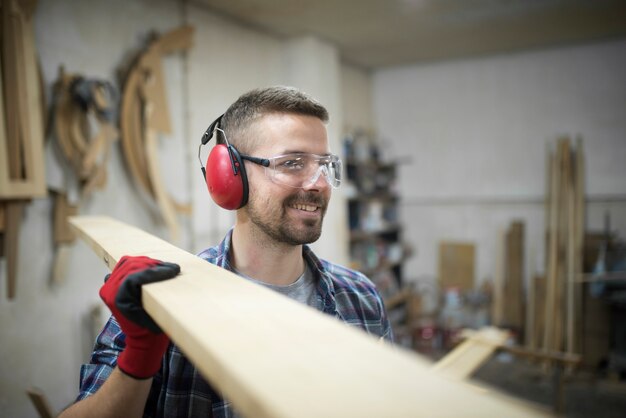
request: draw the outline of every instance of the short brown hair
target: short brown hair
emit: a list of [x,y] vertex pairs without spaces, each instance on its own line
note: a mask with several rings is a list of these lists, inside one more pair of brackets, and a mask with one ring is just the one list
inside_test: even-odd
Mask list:
[[220,123],[221,127],[225,132],[229,142],[233,145],[242,153],[249,153],[254,145],[253,139],[246,135],[249,127],[258,117],[272,113],[291,113],[316,117],[325,123],[330,119],[326,108],[317,101],[305,93],[293,87],[281,86],[270,87],[255,89],[239,97],[226,111]]

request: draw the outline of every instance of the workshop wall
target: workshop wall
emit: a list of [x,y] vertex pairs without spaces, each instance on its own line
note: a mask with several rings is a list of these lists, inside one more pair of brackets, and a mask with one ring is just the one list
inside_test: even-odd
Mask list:
[[472,59],[399,67],[377,71],[373,75],[374,114],[380,136],[391,144],[390,152],[396,156],[410,156],[399,173],[402,219],[406,229],[405,236],[416,249],[416,254],[406,265],[406,276],[413,279],[433,280],[437,273],[437,245],[440,240],[470,241],[477,244],[476,281],[493,277],[496,263],[498,233],[516,218],[526,221],[526,275],[544,270],[544,209],[546,146],[562,135],[583,138],[586,158],[587,230],[602,231],[605,210],[611,211],[612,227],[626,235],[626,73],[626,41],[621,40]]
[[[358,69],[342,65],[335,47],[313,38],[283,40],[245,27],[198,7],[169,0],[91,0],[39,0],[35,20],[36,37],[48,99],[60,65],[67,71],[110,80],[121,90],[117,70],[129,53],[140,48],[151,30],[168,31],[187,22],[195,27],[194,46],[187,56],[176,54],[165,59],[165,72],[173,135],[160,138],[159,154],[166,188],[179,202],[194,204],[193,216],[179,218],[183,233],[178,245],[193,252],[217,243],[232,224],[233,214],[220,209],[211,202],[200,174],[197,158],[197,148],[203,130],[238,96],[251,88],[276,84],[290,84],[304,89],[324,103],[331,113],[329,133],[332,150],[340,152],[344,104],[364,100],[359,86],[369,76]],[[71,251],[62,285],[50,286],[53,259],[52,220],[52,201],[48,198],[34,200],[27,208],[20,235],[17,296],[9,301],[5,293],[5,263],[0,264],[0,356],[7,366],[0,373],[0,409],[2,416],[23,417],[36,415],[24,390],[35,385],[44,391],[55,411],[59,411],[74,400],[77,394],[80,365],[88,360],[96,330],[109,316],[97,295],[107,269],[83,242],[77,242]],[[125,166],[120,143],[116,142],[109,162],[107,186],[81,205],[80,214],[111,216],[167,239],[168,232],[161,222],[155,207],[138,192]],[[345,201],[340,192],[334,194],[322,238],[314,247],[321,256],[343,264],[347,263],[347,228],[345,220]],[[47,178],[55,187],[64,188],[63,171],[48,148],[47,153]],[[370,105],[361,102],[362,109]]]
[[342,111],[344,122],[344,132],[349,133],[355,130],[365,130],[374,133],[376,129],[372,103],[372,77],[370,73],[348,65],[343,65],[341,69]]

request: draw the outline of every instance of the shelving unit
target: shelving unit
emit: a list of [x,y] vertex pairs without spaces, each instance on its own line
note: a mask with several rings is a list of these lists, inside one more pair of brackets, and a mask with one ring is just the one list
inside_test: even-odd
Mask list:
[[399,221],[398,205],[400,199],[396,192],[397,164],[393,162],[380,162],[375,147],[370,146],[371,151],[364,157],[363,153],[358,157],[348,151],[344,157],[346,168],[348,209],[350,232],[350,254],[352,267],[367,275],[377,286],[384,299],[395,296],[403,286],[403,265],[408,252],[402,241],[402,227]]

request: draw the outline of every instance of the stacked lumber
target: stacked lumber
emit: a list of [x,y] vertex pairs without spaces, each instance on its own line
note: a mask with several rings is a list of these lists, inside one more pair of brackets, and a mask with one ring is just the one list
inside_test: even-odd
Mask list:
[[1,256],[7,259],[7,295],[9,299],[15,297],[16,289],[19,228],[22,220],[24,206],[31,199],[45,196],[43,145],[43,128],[42,95],[34,40],[33,19],[36,1],[0,0],[0,7],[0,192],[0,233],[3,243]]
[[581,352],[581,314],[582,304],[580,288],[575,285],[577,277],[582,273],[584,221],[584,161],[582,139],[577,139],[575,146],[568,137],[557,140],[556,151],[548,150],[548,188],[546,196],[546,270],[545,289],[536,289],[544,298],[543,313],[540,323],[535,324],[534,328],[537,332],[535,343],[539,349],[556,352],[564,352],[572,354]]

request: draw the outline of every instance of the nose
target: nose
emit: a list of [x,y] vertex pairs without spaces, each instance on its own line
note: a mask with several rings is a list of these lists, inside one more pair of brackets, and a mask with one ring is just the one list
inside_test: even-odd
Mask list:
[[304,190],[311,191],[315,190],[320,191],[328,189],[331,186],[328,179],[329,175],[328,168],[323,165],[318,168],[315,174],[307,184],[303,188]]

